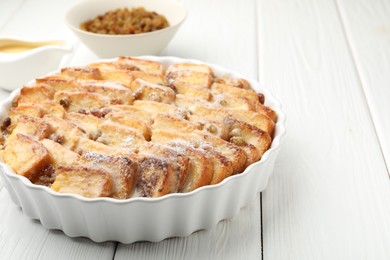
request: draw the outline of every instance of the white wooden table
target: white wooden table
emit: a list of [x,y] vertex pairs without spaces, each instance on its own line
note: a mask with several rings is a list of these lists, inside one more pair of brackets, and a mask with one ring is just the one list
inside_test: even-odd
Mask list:
[[[69,238],[60,231],[45,230],[38,221],[30,220],[11,202],[7,192],[0,183],[0,259],[241,259],[390,259],[390,183],[389,178],[390,156],[390,0],[384,0],[195,0],[183,0],[191,15],[163,54],[201,60],[222,65],[256,79],[269,88],[282,103],[288,119],[287,126],[288,133],[267,189],[233,219],[221,222],[211,230],[198,232],[186,238],[175,238],[156,243],[145,242],[126,245],[110,242],[97,244],[85,238]],[[64,60],[63,66],[76,65],[98,59],[66,29],[62,19],[65,11],[78,0],[59,1],[45,0],[0,0],[0,34],[40,38],[45,37],[70,39],[74,44],[75,53]],[[1,99],[9,94],[2,91]]]

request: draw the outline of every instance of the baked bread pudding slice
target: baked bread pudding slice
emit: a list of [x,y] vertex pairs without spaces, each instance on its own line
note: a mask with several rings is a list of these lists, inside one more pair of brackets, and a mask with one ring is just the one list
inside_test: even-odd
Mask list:
[[136,197],[159,197],[171,193],[190,192],[203,186],[217,184],[232,175],[242,173],[250,165],[260,160],[271,145],[277,117],[276,112],[266,105],[264,95],[255,91],[247,80],[216,75],[208,65],[183,63],[167,66],[151,60],[120,56],[117,60],[93,63],[83,67],[63,68],[58,74],[36,79],[35,83],[21,87],[20,93],[13,101],[7,118],[3,119],[0,156],[2,160],[12,168],[16,174],[26,177],[34,184],[46,186],[60,193],[69,193],[91,198],[106,197],[121,199]]

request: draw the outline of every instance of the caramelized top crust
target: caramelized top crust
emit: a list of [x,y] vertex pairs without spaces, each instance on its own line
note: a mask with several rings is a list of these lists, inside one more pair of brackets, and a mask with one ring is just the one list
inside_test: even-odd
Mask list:
[[115,61],[94,63],[83,67],[63,68],[59,74],[37,79],[34,85],[24,86],[9,111],[9,117],[3,121],[0,157],[18,174],[24,176],[34,183],[47,186],[58,192],[72,193],[87,197],[109,197],[124,199],[136,196],[156,197],[175,192],[189,192],[202,186],[216,184],[233,174],[241,173],[251,164],[259,160],[270,147],[277,116],[275,112],[264,104],[264,95],[254,91],[247,80],[216,75],[209,66],[202,64],[175,64],[165,67],[159,62],[128,57],[120,57]]

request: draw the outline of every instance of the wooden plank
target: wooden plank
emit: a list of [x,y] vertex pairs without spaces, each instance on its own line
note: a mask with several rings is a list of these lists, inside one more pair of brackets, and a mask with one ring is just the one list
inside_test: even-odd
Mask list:
[[346,0],[337,1],[349,44],[353,55],[360,78],[367,100],[375,127],[381,146],[382,151],[387,164],[388,172],[390,165],[390,118],[388,114],[390,110],[390,29],[390,2],[385,0],[377,0],[373,1],[361,0],[358,1]]
[[[215,63],[240,72],[251,78],[257,78],[256,63],[256,45],[254,0],[247,1],[245,5],[237,1],[213,1],[203,0],[193,1],[188,0],[183,1],[190,13],[188,19],[165,51],[165,55],[199,59],[205,62]],[[260,206],[259,195],[249,207],[240,211],[239,215],[230,221],[223,221],[211,230],[198,232],[186,238],[176,238],[163,241],[159,243],[138,243],[130,245],[119,244],[115,255],[115,259],[224,259],[261,259]],[[229,17],[241,17],[241,19],[229,19]]]
[[29,219],[17,206],[12,203],[5,188],[0,191],[0,259],[103,259],[112,259],[115,249],[115,242],[95,243],[86,238],[69,238],[60,231],[47,230],[38,221]]
[[263,196],[263,241],[264,259],[390,259],[390,184],[384,162],[361,85],[342,27],[336,4],[332,1],[292,0],[263,1],[258,6],[260,78],[263,85],[268,86],[281,102],[287,115],[287,137],[276,164],[275,171]]
[[142,242],[126,245],[119,244],[115,255],[115,259],[146,259],[153,260],[168,259],[175,260],[184,259],[188,260],[207,259],[260,259],[261,248],[259,242],[260,232],[259,225],[260,219],[258,207],[258,197],[252,205],[241,210],[237,216],[230,220],[226,220],[221,222],[215,227],[210,230],[204,230],[197,232],[186,238],[171,238],[158,243]]

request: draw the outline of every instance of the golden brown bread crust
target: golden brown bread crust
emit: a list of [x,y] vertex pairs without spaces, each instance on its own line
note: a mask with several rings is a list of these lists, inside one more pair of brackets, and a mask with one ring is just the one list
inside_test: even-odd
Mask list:
[[[27,177],[34,183],[48,186],[60,192],[76,193],[88,197],[108,196],[120,199],[136,196],[157,197],[174,192],[189,192],[202,186],[216,184],[233,174],[241,173],[251,164],[259,160],[270,147],[277,116],[275,112],[264,104],[264,95],[255,92],[247,80],[216,77],[209,66],[202,64],[173,64],[166,69],[158,62],[128,57],[119,57],[117,61],[93,63],[85,67],[63,68],[59,74],[37,79],[35,83],[24,87],[9,111],[9,119],[5,120],[2,127],[4,138],[0,139],[3,146],[0,155],[17,173]],[[83,181],[89,185],[82,186]]]
[[85,80],[101,80],[102,78],[101,74],[99,69],[95,68],[85,67],[67,67],[69,68],[65,68],[61,69],[61,75],[63,75],[71,78]]
[[42,144],[35,140],[31,137],[18,133],[10,136],[7,141],[7,144],[4,150],[0,151],[0,155],[3,161],[11,167],[16,173],[25,177],[29,179],[33,182],[39,178],[39,176],[45,173],[45,168],[49,167],[51,162],[49,154],[46,149]]
[[112,113],[107,114],[105,118],[110,121],[116,123],[132,128],[139,131],[145,138],[146,140],[150,140],[151,132],[149,123],[148,118],[141,118],[136,115],[130,114],[131,113],[118,112],[114,113],[110,112]]
[[138,147],[139,154],[152,157],[158,158],[162,160],[166,160],[172,167],[167,169],[175,171],[172,173],[168,173],[170,174],[178,176],[178,191],[182,191],[187,180],[188,175],[189,163],[189,159],[186,154],[162,145],[157,144],[150,142],[146,142]]
[[55,90],[45,85],[34,85],[30,86],[25,86],[21,89],[20,94],[13,102],[19,105],[22,104],[26,102],[33,103],[38,103],[43,101],[52,100],[55,93]]
[[113,182],[111,177],[109,173],[101,168],[88,167],[82,166],[59,166],[56,170],[56,178],[54,182],[51,186],[52,189],[58,192],[63,193],[68,193],[81,195],[81,196],[93,198],[98,197],[111,197],[113,190]]
[[187,173],[187,177],[180,191],[185,192],[189,192],[203,186],[210,184],[213,177],[213,164],[211,160],[209,160],[205,154],[189,145],[182,142],[172,142],[167,144],[167,146],[178,152],[185,154],[189,159],[188,169]]
[[80,160],[80,155],[68,149],[67,149],[57,142],[53,141],[49,139],[43,139],[41,142],[44,147],[45,147],[49,154],[51,163],[54,167],[63,166],[69,166],[78,164]]
[[41,140],[47,137],[51,134],[52,130],[50,125],[42,119],[40,118],[23,115],[13,120],[17,120],[16,125],[12,132],[12,134],[18,134],[18,133],[29,136],[35,139],[40,140]]
[[130,86],[130,88],[134,93],[134,95],[135,99],[142,100],[147,100],[165,103],[169,103],[168,104],[173,102],[175,98],[175,93],[171,88],[164,86],[155,84],[139,78],[138,78],[132,82]]
[[106,97],[102,95],[97,93],[83,92],[73,92],[59,91],[55,93],[53,98],[54,102],[64,107],[67,112],[77,112],[81,109],[85,109],[89,110],[98,109],[108,106],[110,104],[110,100]]
[[153,74],[162,75],[164,74],[164,68],[162,64],[161,63],[148,60],[146,60],[130,57],[118,57],[118,62],[121,68],[125,68],[131,70],[139,70],[149,74]]
[[9,113],[10,117],[14,115],[24,115],[38,117],[42,117],[46,114],[49,114],[55,116],[59,118],[63,118],[66,112],[62,106],[54,103],[53,101],[41,101],[38,103],[32,103],[31,101],[21,104],[16,107],[14,107],[10,108]]
[[217,78],[213,81],[216,83],[220,83],[226,85],[230,87],[233,87],[245,89],[252,89],[249,82],[247,80],[240,78],[235,78],[223,77],[219,77],[221,78]]
[[131,160],[129,157],[121,156],[116,156],[106,155],[90,152],[88,152],[83,154],[82,158],[87,161],[88,166],[91,166],[101,168],[105,170],[109,173],[111,177],[113,182],[112,193],[112,198],[124,199],[129,198],[132,194],[135,181],[137,179],[138,169],[138,164],[135,160]]
[[140,163],[141,175],[140,180],[137,185],[137,188],[140,195],[146,197],[159,197],[171,193],[177,192],[179,185],[179,177],[176,172],[169,163],[165,160],[159,158],[151,157],[145,157]]

